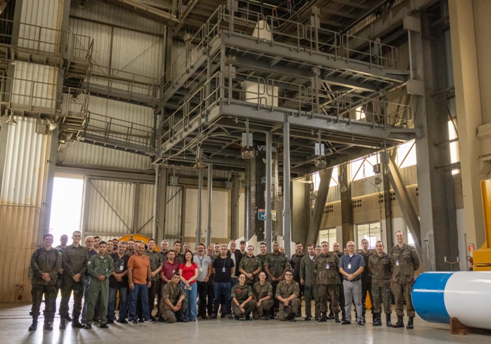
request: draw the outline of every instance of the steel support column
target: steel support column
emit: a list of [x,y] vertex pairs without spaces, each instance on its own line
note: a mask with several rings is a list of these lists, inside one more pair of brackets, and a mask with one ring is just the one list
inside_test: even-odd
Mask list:
[[342,233],[342,244],[345,248],[346,242],[354,240],[354,234],[353,215],[351,195],[351,183],[350,168],[350,164],[344,164],[339,166],[339,171],[342,181],[338,180],[340,183],[341,191]]
[[448,141],[448,120],[446,99],[435,95],[444,88],[444,83],[446,70],[440,61],[445,60],[442,29],[431,25],[429,16],[421,12],[415,12],[412,16],[404,18],[404,26],[408,32],[411,81],[409,79],[408,90],[410,84],[424,85],[412,95],[415,123],[415,127],[421,128],[423,134],[416,139],[417,167],[418,176],[419,208],[421,235],[420,240],[424,271],[448,270],[449,266],[445,263],[444,258],[453,259],[458,256],[458,248],[456,223],[449,220],[455,217],[455,210],[453,189],[448,189],[447,180],[452,172],[434,167],[450,164],[450,157],[448,145],[437,147],[435,143]]
[[290,192],[291,188],[290,171],[290,125],[287,120],[283,125],[283,194],[283,237],[284,241],[285,253],[287,257],[291,257],[291,197]]
[[[201,235],[202,231],[201,227],[202,213],[202,201],[203,179],[203,170],[199,168],[198,185],[197,206],[197,219],[196,240],[196,248],[201,241]],[[184,232],[183,235],[184,237]]]
[[399,169],[393,159],[386,154],[382,152],[382,158],[387,164],[389,171],[388,176],[392,185],[395,195],[411,234],[413,237],[416,249],[421,253],[421,233],[420,222],[415,208],[412,202],[408,192],[403,182]]
[[[239,232],[239,203],[241,191],[241,183],[239,175],[233,175],[232,178],[231,202],[231,238],[236,238],[240,237]],[[245,210],[244,214],[246,215],[247,208],[247,204],[245,204]],[[245,215],[244,215],[244,220],[247,221]],[[243,239],[246,240],[248,239]]]
[[206,240],[206,247],[207,247],[211,244],[212,218],[212,198],[213,176],[213,166],[210,162],[208,165],[207,189],[208,195],[208,210],[207,219]]
[[307,245],[311,243],[315,243],[317,242],[320,229],[324,212],[325,206],[327,199],[329,190],[329,186],[332,175],[333,168],[330,168],[319,172],[320,179],[320,183],[319,188],[317,192],[313,214],[310,225],[307,238]]
[[265,210],[266,214],[265,223],[265,240],[268,251],[271,252],[272,240],[272,233],[273,229],[272,227],[273,223],[272,218],[272,196],[271,198],[272,190],[272,132],[270,131],[266,133],[266,191],[266,195]]
[[164,239],[165,235],[165,227],[167,195],[167,169],[161,166],[155,171],[159,176],[158,185],[156,185],[157,199],[157,205],[155,217],[154,219],[155,223],[155,227],[154,231],[156,232],[156,239],[160,244],[160,241]]
[[133,218],[132,233],[137,234],[139,229],[138,227],[139,223],[139,212],[140,196],[140,192],[141,186],[140,182],[136,182],[135,185],[134,206],[133,212],[134,214]]

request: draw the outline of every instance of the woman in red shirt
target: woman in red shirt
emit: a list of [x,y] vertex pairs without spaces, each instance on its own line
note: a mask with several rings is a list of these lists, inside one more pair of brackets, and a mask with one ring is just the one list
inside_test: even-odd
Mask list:
[[187,302],[186,318],[189,321],[195,322],[197,318],[197,309],[196,305],[197,301],[197,285],[196,280],[198,276],[198,268],[197,264],[193,262],[193,256],[192,252],[188,250],[184,255],[184,262],[180,265],[179,270],[181,282],[181,285],[184,290],[186,296]]

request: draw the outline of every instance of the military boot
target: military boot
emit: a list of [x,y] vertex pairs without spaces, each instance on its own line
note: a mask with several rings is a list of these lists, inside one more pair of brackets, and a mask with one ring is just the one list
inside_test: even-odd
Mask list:
[[335,323],[340,323],[341,322],[339,318],[339,315],[337,314],[335,315],[334,316]]
[[413,321],[414,317],[409,317],[408,323],[406,327],[408,329],[412,329],[414,328],[413,323]]
[[28,330],[31,331],[36,331],[38,322],[37,316],[35,319],[33,316],[33,321]]
[[386,321],[387,327],[391,327],[392,326],[391,319],[391,314],[386,314]]
[[375,313],[377,314],[373,314],[373,326],[380,326],[382,325],[381,318],[381,313]]
[[84,326],[80,323],[78,318],[74,318],[71,325],[73,329],[74,328],[84,328]]
[[45,321],[44,326],[44,330],[51,331],[53,330],[52,322],[48,321]]
[[397,320],[398,319],[396,324],[392,325],[393,328],[403,328],[404,326],[403,320],[403,316],[397,316]]
[[60,324],[59,329],[62,330],[66,329],[66,326],[67,320],[62,318],[61,320],[60,318]]
[[327,320],[327,312],[323,312],[321,318],[320,317],[319,322],[326,322]]

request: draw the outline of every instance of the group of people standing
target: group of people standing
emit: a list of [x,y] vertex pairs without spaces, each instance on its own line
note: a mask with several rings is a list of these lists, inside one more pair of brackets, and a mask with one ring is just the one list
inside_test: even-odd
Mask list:
[[[194,322],[198,319],[217,318],[267,320],[275,318],[281,321],[294,321],[301,316],[301,297],[305,299],[305,321],[312,320],[312,301],[315,302],[315,320],[322,322],[332,319],[344,325],[351,324],[351,304],[355,305],[357,324],[365,325],[365,300],[368,292],[373,305],[373,326],[380,326],[382,303],[386,316],[387,326],[403,327],[403,301],[405,297],[409,319],[407,328],[413,328],[414,311],[411,300],[411,290],[415,272],[419,267],[419,258],[414,248],[404,243],[404,233],[396,232],[397,245],[387,254],[381,241],[377,241],[375,251],[368,251],[368,241],[362,239],[362,249],[356,254],[354,242],[348,242],[343,252],[337,242],[330,251],[328,242],[322,242],[320,246],[309,244],[305,255],[301,243],[296,243],[296,253],[289,259],[275,241],[272,246],[272,252],[268,254],[266,243],[260,243],[260,254],[254,255],[254,247],[241,240],[239,249],[233,239],[229,244],[198,245],[195,253],[191,252],[189,243],[184,243],[181,253],[181,241],[175,241],[171,250],[167,241],[163,240],[157,253],[155,239],[150,239],[147,243],[114,239],[106,242],[97,237],[88,236],[85,240],[85,247],[81,246],[82,232],[74,231],[72,237],[73,244],[67,245],[68,237],[63,235],[60,246],[54,248],[52,234],[44,235],[44,246],[34,252],[31,262],[33,304],[31,314],[33,321],[28,330],[36,331],[42,297],[45,296],[44,329],[52,331],[58,291],[61,290],[60,315],[60,329],[65,329],[69,321],[74,328],[91,329],[94,322],[99,322],[102,329],[115,322],[137,324],[141,322]],[[392,292],[395,298],[398,321],[393,325],[390,320]],[[72,316],[69,315],[69,300],[73,294]],[[120,311],[116,318],[117,303]],[[155,305],[158,311],[153,315]]]

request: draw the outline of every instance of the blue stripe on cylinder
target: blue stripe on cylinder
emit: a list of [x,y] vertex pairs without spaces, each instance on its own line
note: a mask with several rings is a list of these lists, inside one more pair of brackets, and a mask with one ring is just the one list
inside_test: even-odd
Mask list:
[[420,275],[414,283],[412,291],[412,297],[413,305],[416,311],[421,318],[429,322],[449,324],[450,320],[450,317],[445,306],[444,297],[445,286],[446,286],[448,279],[454,274],[451,272],[427,272]]

